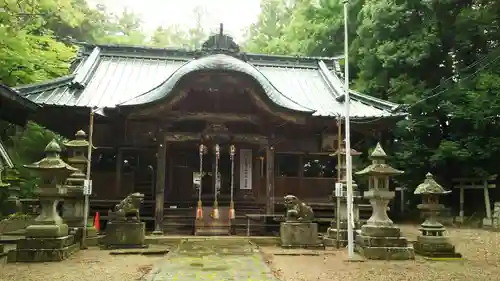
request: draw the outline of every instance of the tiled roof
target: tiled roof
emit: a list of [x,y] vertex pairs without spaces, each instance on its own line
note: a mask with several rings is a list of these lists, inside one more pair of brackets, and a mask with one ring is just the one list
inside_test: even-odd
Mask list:
[[[343,94],[343,82],[334,68],[338,61],[334,58],[316,58],[260,55],[240,53],[236,56],[224,54],[202,54],[201,52],[126,46],[98,45],[84,45],[80,52],[82,58],[71,75],[43,83],[18,87],[17,89],[30,100],[42,105],[110,108],[151,102],[167,96],[180,78],[184,75],[200,69],[221,69],[242,72],[254,78],[262,87],[270,99],[277,105],[287,109],[311,113],[316,116],[336,116],[344,114],[344,107],[341,101]],[[392,111],[399,105],[358,93],[351,92],[351,117],[358,118],[392,116]]]
[[0,84],[0,119],[5,120],[18,125],[24,125],[26,121],[28,114],[36,110],[40,106],[35,103],[29,99],[22,96],[20,94],[18,91],[3,84]]

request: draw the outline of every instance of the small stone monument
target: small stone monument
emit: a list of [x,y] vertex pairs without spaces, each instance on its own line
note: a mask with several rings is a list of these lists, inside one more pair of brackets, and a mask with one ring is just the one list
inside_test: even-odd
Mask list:
[[387,207],[390,200],[394,198],[395,192],[389,190],[389,176],[401,174],[404,172],[393,168],[385,162],[386,154],[379,142],[370,156],[372,164],[355,174],[369,176],[369,190],[363,194],[370,202],[372,206],[372,215],[368,220],[366,225],[363,225],[356,238],[356,249],[360,254],[369,259],[380,260],[401,260],[414,259],[414,251],[413,247],[409,246],[406,238],[401,237],[400,228],[394,225],[392,221],[387,214]]
[[441,195],[451,193],[447,191],[435,181],[432,174],[427,173],[426,178],[416,189],[413,193],[422,195],[422,203],[417,206],[426,216],[426,220],[422,223],[420,228],[421,234],[417,238],[415,245],[415,250],[417,254],[430,257],[448,257],[457,258],[461,257],[461,254],[455,252],[455,248],[452,244],[449,238],[445,234],[446,230],[442,224],[436,219],[440,212],[445,207],[439,203],[439,196]]
[[[88,149],[89,143],[86,139],[87,135],[83,130],[79,130],[75,135],[75,139],[64,143],[68,150],[68,163],[77,169],[67,180],[67,193],[65,194],[62,215],[64,222],[71,228],[76,228],[75,237],[78,241],[81,239],[84,223],[84,196],[83,194],[84,182],[86,178],[86,171],[87,161],[86,152]],[[96,228],[87,226],[86,245],[95,246],[98,244]]]
[[500,232],[500,202],[495,202],[494,205],[492,219],[492,230],[495,231]]
[[128,196],[118,204],[108,213],[109,220],[106,226],[105,245],[106,248],[112,248],[116,249],[123,248],[144,248],[148,246],[145,243],[145,223],[140,221],[139,208],[144,199],[144,195],[139,193],[133,193]]
[[284,197],[284,204],[286,209],[285,222],[280,223],[280,230],[281,246],[284,248],[313,248],[324,247],[319,241],[318,234],[318,224],[313,222],[314,216],[312,208],[299,200],[295,195],[288,195]]
[[[336,213],[339,209],[340,223],[338,231],[337,229],[337,220],[336,218],[332,220],[330,226],[327,231],[324,241],[325,245],[332,246],[337,245],[337,231],[339,232],[339,246],[346,246],[348,237],[347,226],[347,197],[346,156],[345,142],[344,141],[335,153],[335,155],[340,155],[340,169],[341,178],[340,183],[342,183],[342,194],[340,201],[339,208],[336,208]],[[358,205],[361,198],[357,185],[354,180],[352,182],[354,203],[353,206],[353,211],[355,223],[354,232],[359,226],[359,214]],[[358,156],[363,154],[351,148],[351,156]],[[335,189],[334,194],[335,196]]]
[[73,253],[79,249],[79,245],[75,243],[74,236],[68,234],[68,226],[64,224],[56,209],[58,203],[64,193],[66,192],[64,184],[68,176],[78,170],[65,163],[60,157],[61,149],[55,139],[49,143],[45,149],[46,157],[39,161],[29,165],[25,165],[26,168],[38,173],[41,178],[41,182],[36,192],[39,197],[41,208],[40,214],[35,220],[34,224],[27,227],[24,239],[18,240],[15,260],[19,262],[35,262],[58,261],[66,259]]

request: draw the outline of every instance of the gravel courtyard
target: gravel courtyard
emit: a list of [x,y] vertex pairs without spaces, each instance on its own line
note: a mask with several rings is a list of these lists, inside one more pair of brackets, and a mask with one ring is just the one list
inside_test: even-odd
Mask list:
[[[345,249],[340,250],[316,251],[317,256],[292,256],[280,255],[284,252],[278,247],[261,247],[261,250],[275,273],[281,280],[288,281],[377,280],[431,281],[440,280],[452,281],[471,280],[478,281],[489,280],[500,280],[500,233],[474,229],[450,229],[450,236],[456,244],[458,251],[464,255],[464,261],[429,261],[417,256],[416,261],[388,261],[346,262],[347,254]],[[60,280],[83,281],[126,281],[140,280],[153,266],[165,258],[135,255],[123,256],[111,256],[109,252],[96,249],[79,252],[68,260],[58,263],[24,264],[8,264],[0,267],[0,281],[49,281]],[[418,232],[414,226],[402,226],[403,232],[409,239],[414,239]],[[180,281],[192,281],[190,280],[176,280]],[[255,281],[267,281],[265,280],[251,280]]]
[[[391,262],[383,261],[347,262],[347,249],[329,251],[325,253],[319,252],[320,256],[296,256],[274,255],[281,250],[276,247],[262,247],[262,250],[276,273],[283,281],[308,281],[365,280],[381,281],[394,280],[409,281],[413,280],[424,281],[444,280],[449,281],[467,281],[500,280],[500,233],[476,229],[449,229],[451,238],[457,247],[457,251],[465,257],[462,261],[429,261],[417,256],[416,261],[395,261]],[[403,233],[410,239],[415,239],[418,232],[415,226],[402,226]]]

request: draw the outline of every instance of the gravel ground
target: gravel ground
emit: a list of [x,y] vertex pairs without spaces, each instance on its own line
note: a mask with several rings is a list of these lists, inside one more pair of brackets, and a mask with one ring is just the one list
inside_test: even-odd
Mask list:
[[[450,237],[464,257],[463,261],[429,261],[417,256],[416,261],[380,261],[346,262],[347,253],[346,249],[322,251],[305,251],[301,253],[313,253],[317,255],[288,256],[275,254],[282,254],[283,250],[277,247],[262,247],[261,249],[277,277],[284,281],[333,281],[338,280],[347,281],[351,280],[410,281],[414,280],[423,281],[433,281],[437,280],[450,281],[481,281],[486,280],[491,281],[500,280],[500,233],[491,232],[477,229],[449,229]],[[91,249],[77,253],[68,260],[58,263],[20,264],[8,264],[0,267],[0,281],[33,281],[130,281],[139,280],[162,257],[140,256],[142,255],[112,256],[109,252],[96,249]],[[415,226],[402,226],[403,233],[410,239],[415,239],[418,232]]]
[[[500,280],[500,233],[491,232],[477,229],[449,229],[449,233],[458,250],[465,258],[461,261],[429,261],[417,256],[416,261],[380,261],[346,262],[347,253],[346,249],[323,252],[317,250],[318,256],[295,256],[273,255],[279,253],[280,249],[273,247],[263,247],[262,250],[269,259],[275,273],[282,281],[327,281],[340,280],[344,281],[351,280],[409,281],[413,280],[424,281],[433,281],[437,280],[450,281],[467,281]],[[401,226],[403,233],[410,239],[415,239],[418,232],[415,226]]]
[[7,264],[0,268],[0,281],[105,281],[131,281],[138,280],[151,269],[152,265],[161,258],[141,255],[110,255],[109,251],[105,251],[97,249],[91,249],[78,252],[67,260],[57,263],[37,263],[29,264],[23,263],[11,264]]

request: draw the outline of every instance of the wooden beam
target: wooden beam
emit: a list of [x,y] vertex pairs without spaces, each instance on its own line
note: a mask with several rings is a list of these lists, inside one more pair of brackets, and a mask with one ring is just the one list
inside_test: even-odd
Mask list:
[[156,179],[155,206],[155,225],[154,234],[163,234],[164,202],[165,191],[166,177],[166,164],[167,144],[164,131],[160,131],[157,140],[157,156]]
[[267,170],[266,177],[266,198],[267,196],[266,205],[266,214],[271,215],[269,214],[274,214],[274,167],[275,157],[274,150],[272,147],[268,146],[267,148],[266,146],[266,166]]
[[257,115],[251,114],[242,114],[226,113],[204,112],[191,112],[171,111],[164,117],[170,121],[179,121],[198,120],[214,122],[247,122],[255,124],[259,124],[261,122]]
[[[235,134],[227,133],[228,139],[230,139],[234,142],[247,143],[266,145],[269,143],[267,137],[261,135],[245,134]],[[175,142],[196,141],[201,141],[203,137],[202,133],[180,132],[170,132],[164,135],[166,142]],[[211,137],[212,135],[208,133],[208,137]],[[217,134],[213,134],[214,137],[219,135]]]
[[115,180],[115,196],[116,198],[120,198],[121,196],[121,180],[122,176],[123,156],[123,152],[120,148],[116,148],[117,154],[116,161]]

